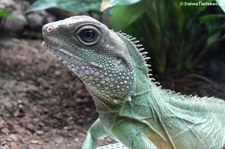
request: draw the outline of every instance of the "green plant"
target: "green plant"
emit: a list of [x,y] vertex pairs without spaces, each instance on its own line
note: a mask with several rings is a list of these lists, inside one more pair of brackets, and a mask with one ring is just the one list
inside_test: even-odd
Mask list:
[[80,12],[85,12],[90,10],[99,11],[99,7],[101,3],[101,0],[50,0],[52,1],[46,0],[38,0],[30,6],[26,11],[27,12],[29,12],[41,10],[51,8],[57,8],[68,11],[73,12],[79,13]]
[[99,9],[104,10],[110,7],[112,7],[118,5],[127,5],[135,3],[141,0],[50,0],[52,1],[46,0],[38,0],[30,6],[26,11],[27,12],[29,12],[41,10],[51,8],[57,8],[76,13],[90,11],[95,11],[99,12]]
[[6,17],[10,15],[10,13],[6,12],[8,11],[0,10],[0,18]]
[[[205,54],[209,52],[214,44],[219,41],[224,39],[224,36],[220,32],[225,28],[224,23],[218,22],[225,19],[225,14],[208,15],[206,9],[207,7],[202,6],[194,7],[184,7],[179,4],[183,1],[177,0],[142,0],[142,1],[133,5],[125,6],[119,6],[113,9],[111,23],[114,29],[123,30],[134,36],[135,36],[142,40],[150,51],[153,60],[152,60],[156,69],[159,73],[163,73],[168,66],[173,66],[178,70],[185,69],[189,69],[195,67],[198,62],[202,59]],[[191,0],[185,2],[193,2]]]

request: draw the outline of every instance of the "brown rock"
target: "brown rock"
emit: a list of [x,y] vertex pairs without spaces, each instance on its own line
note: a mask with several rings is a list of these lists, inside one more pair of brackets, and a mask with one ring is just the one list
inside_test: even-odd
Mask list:
[[23,149],[21,148],[20,147],[20,146],[16,144],[12,144],[10,147],[10,149]]
[[63,140],[63,137],[59,136],[60,137],[57,137],[54,139],[55,143],[59,144],[63,142],[64,138]]
[[1,132],[5,134],[9,134],[10,130],[8,128],[4,128],[0,130],[2,131]]
[[45,132],[41,130],[37,130],[36,133],[36,134],[41,135],[45,134],[43,133]]
[[37,140],[31,140],[30,142],[33,144],[38,144],[40,142]]
[[36,128],[32,123],[29,123],[26,127],[29,131],[34,132],[35,132]]
[[10,142],[15,141],[19,141],[20,140],[16,134],[11,134],[7,137],[7,141],[12,141]]

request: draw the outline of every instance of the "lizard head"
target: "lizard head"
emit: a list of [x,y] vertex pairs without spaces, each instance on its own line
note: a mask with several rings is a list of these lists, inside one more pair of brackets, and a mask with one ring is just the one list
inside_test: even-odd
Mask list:
[[122,35],[113,31],[108,29],[105,25],[90,17],[86,16],[75,16],[66,19],[55,22],[49,23],[43,26],[42,32],[44,41],[43,46],[48,52],[55,56],[60,60],[78,76],[85,84],[91,93],[98,97],[110,99],[113,99],[113,102],[117,103],[122,102],[131,96],[134,84],[134,69],[127,44],[125,40],[121,37]]

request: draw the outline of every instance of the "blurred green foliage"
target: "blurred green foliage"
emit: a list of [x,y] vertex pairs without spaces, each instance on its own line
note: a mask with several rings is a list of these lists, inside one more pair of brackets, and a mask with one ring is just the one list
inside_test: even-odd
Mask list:
[[10,13],[6,12],[8,11],[0,10],[0,18],[6,17],[10,15]]
[[[181,6],[182,0],[142,0],[142,1],[133,5],[115,7],[112,12],[111,23],[114,29],[125,31],[141,40],[145,45],[151,54],[152,60],[158,73],[163,73],[169,65],[179,70],[184,69],[190,69],[196,66],[196,65],[212,48],[214,44],[224,39],[225,36],[221,34],[225,27],[224,21],[225,15],[221,12],[223,14],[209,14],[207,11],[207,7],[203,6]],[[186,2],[194,2],[191,0],[186,0]],[[208,0],[209,3],[211,0]]]
[[[194,68],[202,59],[207,54],[212,50],[216,43],[225,39],[225,35],[221,34],[225,27],[224,20],[225,16],[218,6],[211,6],[212,8],[206,6],[185,6],[183,0],[50,0],[52,1],[44,0],[38,0],[26,11],[28,12],[51,8],[58,8],[73,12],[80,13],[78,12],[93,11],[100,12],[99,9],[104,10],[115,5],[111,11],[111,26],[116,30],[121,30],[130,34],[136,37],[142,41],[151,54],[153,64],[158,73],[163,73],[169,66],[177,68],[177,70]],[[203,3],[207,2],[215,2],[212,0],[200,0],[198,1]],[[185,0],[186,3],[193,3],[193,0]],[[223,10],[225,6],[220,3]],[[211,9],[215,10],[211,13]]]

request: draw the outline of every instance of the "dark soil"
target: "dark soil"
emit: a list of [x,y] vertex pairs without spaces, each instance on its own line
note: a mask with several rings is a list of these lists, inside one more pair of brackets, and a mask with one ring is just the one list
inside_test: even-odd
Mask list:
[[[82,82],[70,71],[54,58],[41,49],[41,41],[10,39],[0,47],[0,149],[80,149],[82,143],[88,129],[92,122],[97,118],[97,114],[95,110],[94,104],[88,92]],[[157,80],[162,84],[163,88],[169,88],[187,94],[191,94],[203,96],[214,96],[225,99],[225,63],[223,58],[220,60],[216,59],[209,62],[202,67],[192,71],[177,73],[171,70],[163,76],[156,76]],[[112,140],[108,139],[104,142],[109,142]]]

